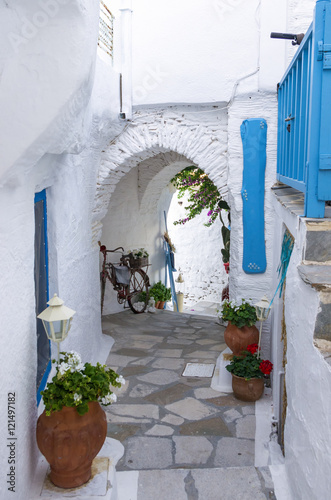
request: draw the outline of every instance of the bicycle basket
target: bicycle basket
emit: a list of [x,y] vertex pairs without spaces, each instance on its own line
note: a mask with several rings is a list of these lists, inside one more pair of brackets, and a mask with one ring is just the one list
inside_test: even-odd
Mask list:
[[148,264],[148,257],[144,257],[134,258],[134,257],[130,255],[129,257],[130,267],[135,269],[138,268],[149,265]]

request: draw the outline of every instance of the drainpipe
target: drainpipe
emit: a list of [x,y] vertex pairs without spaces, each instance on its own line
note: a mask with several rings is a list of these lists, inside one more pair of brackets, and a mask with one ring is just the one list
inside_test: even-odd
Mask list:
[[120,101],[121,103],[120,118],[128,120],[132,119],[132,0],[122,0],[120,9],[121,15],[121,66],[120,89]]

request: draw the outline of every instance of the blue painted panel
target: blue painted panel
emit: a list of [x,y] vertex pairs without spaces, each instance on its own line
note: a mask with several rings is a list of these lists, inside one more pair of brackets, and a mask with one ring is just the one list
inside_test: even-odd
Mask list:
[[241,191],[243,202],[243,270],[249,274],[265,273],[267,263],[266,258],[264,230],[264,203],[265,181],[266,156],[267,124],[265,120],[261,118],[245,120],[241,126],[241,134],[243,145],[243,154],[244,162],[242,191]]
[[[36,312],[36,316],[46,308],[49,298],[48,275],[48,256],[47,233],[47,217],[46,194],[46,189],[35,194],[35,277]],[[51,345],[45,333],[41,320],[37,320],[37,404],[39,405],[41,398],[40,392],[44,389],[46,384],[51,367]]]

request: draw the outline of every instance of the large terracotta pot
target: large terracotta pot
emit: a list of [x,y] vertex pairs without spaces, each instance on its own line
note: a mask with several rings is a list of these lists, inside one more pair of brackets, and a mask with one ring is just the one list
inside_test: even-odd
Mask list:
[[226,344],[232,351],[235,356],[240,354],[242,350],[246,349],[248,345],[256,343],[257,344],[259,340],[259,332],[256,326],[254,325],[250,327],[246,326],[239,328],[229,322],[225,330],[224,335],[224,339]]
[[157,307],[159,309],[164,309],[165,301],[160,301]]
[[107,433],[107,422],[105,413],[98,402],[90,402],[88,412],[82,416],[78,414],[76,408],[64,407],[59,411],[53,413],[47,417],[45,411],[41,414],[38,420],[36,433],[38,447],[49,463],[51,468],[50,479],[56,486],[63,488],[71,488],[80,486],[89,480],[91,476],[91,465],[93,460],[101,448],[105,440]]
[[254,402],[261,398],[264,390],[264,378],[255,378],[246,380],[246,379],[232,374],[232,386],[233,392],[236,398],[245,401]]

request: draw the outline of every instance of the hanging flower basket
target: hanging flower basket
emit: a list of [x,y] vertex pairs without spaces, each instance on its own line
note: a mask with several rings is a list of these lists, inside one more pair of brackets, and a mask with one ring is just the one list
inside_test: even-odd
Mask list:
[[149,255],[147,251],[143,248],[138,248],[140,249],[136,249],[129,251],[129,257],[130,267],[135,269],[138,268],[149,265],[148,264],[148,259]]

